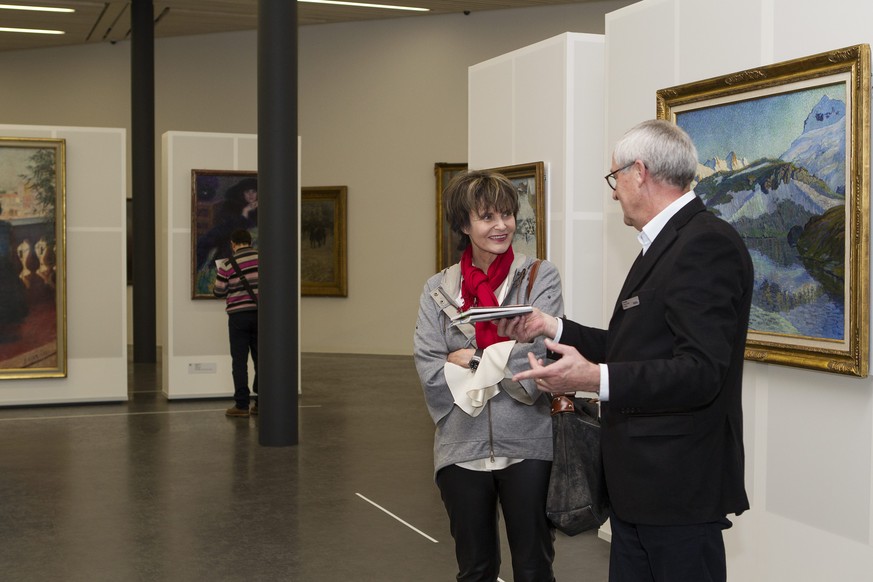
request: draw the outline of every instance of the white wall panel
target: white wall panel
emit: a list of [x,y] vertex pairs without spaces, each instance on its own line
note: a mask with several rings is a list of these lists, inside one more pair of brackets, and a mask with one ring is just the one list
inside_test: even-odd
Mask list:
[[774,47],[774,62],[783,61],[863,43],[870,43],[873,36],[870,25],[873,20],[873,3],[862,0],[837,0],[827,3],[816,2],[812,0],[771,0],[773,7],[773,26],[772,35]]
[[786,368],[775,375],[770,385],[767,427],[769,431],[767,458],[767,511],[863,543],[869,542],[871,429],[871,394],[868,386],[859,386],[863,382],[853,378],[827,378],[821,373]]
[[468,137],[469,153],[468,164],[471,169],[478,169],[511,165],[505,160],[514,160],[514,128],[513,121],[516,115],[514,107],[514,61],[506,59],[499,59],[477,67],[471,67],[468,76],[469,93],[468,102]]
[[[603,216],[595,204],[588,206],[589,212],[581,215],[574,214],[573,203],[577,197],[568,191],[575,188],[588,193],[599,191],[602,178],[590,172],[581,173],[579,167],[590,170],[591,160],[579,160],[576,156],[602,150],[602,82],[603,40],[602,36],[566,33],[470,67],[470,165],[475,168],[504,166],[541,161],[546,164],[547,258],[559,268],[565,286],[564,295],[565,311],[598,318],[602,307],[599,275],[602,271],[602,238],[591,234],[600,231]],[[505,128],[511,128],[511,141],[504,143]],[[510,108],[504,105],[510,97],[514,106]],[[584,270],[577,270],[581,263]]]
[[723,4],[720,10],[714,11],[711,3],[694,0],[678,0],[677,8],[678,25],[676,29],[676,73],[675,84],[687,83],[760,65],[763,26],[770,23],[760,16],[762,0],[732,0],[729,5]]
[[[191,299],[191,170],[257,170],[257,137],[249,134],[229,134],[182,132],[167,132],[163,137],[163,173],[162,208],[167,220],[161,237],[165,255],[159,263],[164,270],[165,288],[161,290],[166,308],[162,313],[164,333],[162,344],[163,379],[162,390],[169,399],[233,395],[225,306],[223,300]],[[205,373],[195,368],[195,364],[215,366]],[[250,361],[250,379],[254,372]]]

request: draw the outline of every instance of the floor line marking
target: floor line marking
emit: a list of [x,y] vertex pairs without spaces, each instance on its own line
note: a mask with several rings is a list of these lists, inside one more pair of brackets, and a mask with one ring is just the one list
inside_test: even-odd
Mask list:
[[[167,411],[153,411],[133,412],[111,413],[103,413],[72,415],[42,416],[25,416],[6,418],[0,418],[0,422],[11,421],[42,420],[90,418],[127,416],[151,415],[174,414],[187,414],[206,413],[225,412],[224,408],[218,409],[179,410]],[[313,408],[322,407],[322,405],[302,405],[298,408]]]
[[434,543],[439,543],[437,540],[418,529],[399,517],[378,504],[359,493],[355,492],[357,496],[374,506],[388,515],[406,526],[422,536]]

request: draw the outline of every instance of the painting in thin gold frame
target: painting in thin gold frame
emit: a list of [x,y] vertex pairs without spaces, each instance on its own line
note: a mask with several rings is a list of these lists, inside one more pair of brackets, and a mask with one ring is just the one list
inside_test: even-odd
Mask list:
[[436,267],[437,273],[451,265],[459,262],[461,253],[458,249],[458,240],[446,218],[443,195],[445,188],[451,179],[458,174],[467,171],[467,163],[447,163],[441,162],[434,165],[436,185],[437,246]]
[[711,211],[733,224],[751,252],[755,269],[755,285],[745,357],[750,360],[864,377],[868,374],[869,328],[869,238],[870,51],[867,44],[846,48],[657,91],[657,117],[675,122],[689,133],[698,150],[699,162],[695,191]]
[[246,229],[252,234],[252,247],[258,249],[258,204],[257,171],[237,171],[192,169],[192,195],[191,252],[192,299],[217,299],[213,293],[216,271],[216,261],[231,257],[230,235],[236,229]]
[[348,293],[347,268],[347,186],[328,186],[326,187],[302,187],[301,206],[301,235],[300,246],[301,276],[301,296],[331,296],[346,297]]
[[[530,163],[487,169],[505,175],[516,187],[519,197],[519,210],[516,220],[516,232],[513,242],[513,252],[536,258],[546,258],[545,184],[545,162]],[[437,266],[440,271],[460,261],[459,238],[451,229],[446,220],[443,196],[444,190],[450,178],[466,169],[466,165],[458,164],[441,168],[437,163],[435,170],[437,177],[437,225],[438,241]],[[448,175],[448,169],[453,173],[443,184],[441,178]]]
[[65,259],[65,139],[0,138],[0,287],[2,294],[0,305],[0,379],[16,379],[65,377],[67,373]]

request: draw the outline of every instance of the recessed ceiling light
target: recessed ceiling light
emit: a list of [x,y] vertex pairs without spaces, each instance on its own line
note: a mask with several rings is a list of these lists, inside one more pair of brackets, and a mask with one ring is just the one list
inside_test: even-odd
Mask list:
[[37,29],[14,28],[6,27],[0,27],[0,32],[25,33],[34,34],[57,35],[62,35],[66,32],[57,30]]
[[414,7],[391,5],[357,2],[337,0],[297,0],[300,2],[322,4],[338,5],[354,7],[385,9],[397,10],[416,11],[424,12],[425,11],[431,11],[427,8]]
[[0,9],[13,10],[33,11],[48,12],[55,12],[68,13],[75,12],[75,9],[58,7],[36,6],[17,5],[9,4],[0,4]]

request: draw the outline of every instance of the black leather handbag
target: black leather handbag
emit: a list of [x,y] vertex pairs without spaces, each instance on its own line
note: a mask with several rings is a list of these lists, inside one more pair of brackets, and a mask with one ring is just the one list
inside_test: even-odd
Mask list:
[[571,536],[599,527],[607,520],[609,512],[609,503],[603,471],[600,443],[600,424],[598,418],[596,401],[570,398],[564,395],[553,396],[551,413],[553,425],[553,460],[546,504],[547,517],[558,530]]

